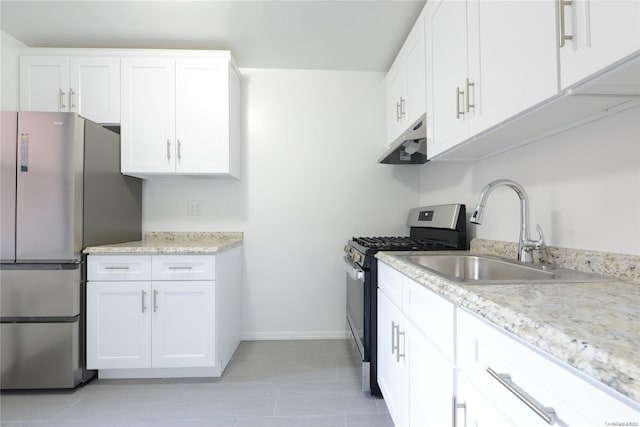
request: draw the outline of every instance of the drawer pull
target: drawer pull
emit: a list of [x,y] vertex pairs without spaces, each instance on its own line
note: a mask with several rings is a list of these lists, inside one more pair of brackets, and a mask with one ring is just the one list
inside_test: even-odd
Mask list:
[[396,347],[395,342],[395,323],[393,320],[391,326],[391,331],[392,345],[391,354],[394,354],[395,352]]
[[145,304],[145,299],[146,293],[143,289],[141,292],[141,303],[142,301],[141,310],[143,314],[147,308]]
[[532,410],[548,424],[553,426],[556,416],[555,410],[550,407],[546,407],[542,405],[513,382],[509,374],[500,374],[494,371],[492,368],[488,367],[486,371],[495,379],[509,391],[513,394],[528,407]]
[[[452,398],[452,427],[458,427],[458,423],[457,410],[460,409],[464,409],[466,414],[466,403],[458,403],[457,400],[457,396],[454,395]],[[466,416],[465,414],[465,418],[466,420]]]
[[107,270],[128,270],[131,268],[128,266],[105,266],[104,269]]
[[168,269],[171,270],[191,270],[194,268],[191,266],[169,266]]
[[[399,363],[401,358],[402,360],[403,358],[403,363],[404,365],[405,357],[406,343],[405,332],[403,331],[401,332],[398,324],[397,335],[397,345],[396,350],[397,348],[396,359],[397,363]],[[401,335],[403,339],[403,349],[401,354],[400,352],[400,339]]]

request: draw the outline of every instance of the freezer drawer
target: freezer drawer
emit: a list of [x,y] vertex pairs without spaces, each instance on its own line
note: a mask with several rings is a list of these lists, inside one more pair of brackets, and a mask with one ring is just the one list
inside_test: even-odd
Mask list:
[[82,381],[82,370],[79,366],[79,321],[68,323],[0,323],[1,348],[0,353],[0,385],[3,389],[73,388]]
[[51,266],[42,266],[38,269],[20,269],[15,266],[11,270],[4,266],[0,273],[0,316],[3,320],[9,318],[52,317],[70,317],[80,315],[80,266],[76,264],[75,269],[55,269]]

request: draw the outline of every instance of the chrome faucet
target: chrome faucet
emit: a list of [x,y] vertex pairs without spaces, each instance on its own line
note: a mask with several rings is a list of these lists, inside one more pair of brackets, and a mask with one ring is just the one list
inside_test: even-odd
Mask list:
[[536,227],[540,236],[540,240],[532,240],[530,236],[529,221],[529,204],[528,197],[524,189],[521,185],[514,181],[506,179],[499,179],[491,182],[483,188],[477,205],[471,217],[470,222],[480,225],[483,217],[483,213],[489,194],[496,188],[502,186],[506,186],[514,190],[518,196],[520,201],[520,231],[518,251],[518,260],[525,263],[533,263],[533,257],[532,250],[544,249],[544,238],[540,224]]

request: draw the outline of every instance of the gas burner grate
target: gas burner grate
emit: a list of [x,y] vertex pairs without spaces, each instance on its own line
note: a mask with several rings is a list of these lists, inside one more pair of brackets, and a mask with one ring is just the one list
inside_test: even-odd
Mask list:
[[436,241],[429,239],[422,239],[400,236],[386,236],[382,237],[354,237],[352,240],[356,243],[366,248],[382,251],[410,251],[433,250],[442,250],[449,249],[451,247],[440,241]]

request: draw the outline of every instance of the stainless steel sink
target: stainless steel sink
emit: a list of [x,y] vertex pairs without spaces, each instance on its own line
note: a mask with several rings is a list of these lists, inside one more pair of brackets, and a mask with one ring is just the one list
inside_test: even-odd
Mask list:
[[595,282],[612,280],[612,278],[596,274],[580,272],[573,270],[526,265],[520,263],[492,257],[471,255],[456,255],[452,254],[438,255],[409,255],[405,256],[407,260],[447,279],[457,282],[468,284],[491,284],[529,282],[553,283],[568,282]]

